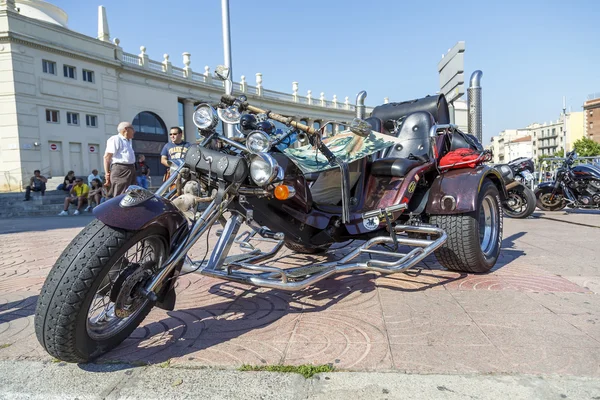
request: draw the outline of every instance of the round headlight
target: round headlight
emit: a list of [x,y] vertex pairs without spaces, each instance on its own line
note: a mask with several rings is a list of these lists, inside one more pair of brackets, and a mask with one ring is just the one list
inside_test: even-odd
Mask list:
[[277,177],[279,172],[281,169],[274,158],[267,154],[261,153],[259,154],[255,154],[251,156],[250,173],[252,179],[258,186],[264,186],[272,182]]
[[252,153],[259,153],[266,152],[270,149],[271,145],[270,139],[268,135],[261,131],[256,130],[249,133],[246,140],[246,145],[248,150]]
[[198,106],[193,114],[193,121],[196,126],[200,129],[205,130],[210,130],[215,128],[218,122],[218,118],[216,112],[213,107],[208,104],[204,103]]
[[219,118],[227,124],[239,124],[241,119],[241,114],[236,106],[231,106],[225,109],[221,108],[217,110]]

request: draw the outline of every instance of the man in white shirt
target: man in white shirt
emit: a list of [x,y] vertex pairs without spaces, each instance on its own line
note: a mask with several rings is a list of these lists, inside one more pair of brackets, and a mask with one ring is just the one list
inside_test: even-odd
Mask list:
[[91,174],[87,177],[88,185],[90,188],[92,180],[97,179],[101,182],[102,182],[102,180],[98,173],[98,171],[97,169],[93,169]]
[[106,185],[110,185],[109,193],[109,197],[114,197],[124,193],[128,186],[135,184],[136,180],[135,165],[135,155],[132,146],[132,141],[135,131],[131,123],[127,122],[121,122],[118,126],[118,134],[110,137],[107,141],[106,149],[104,157],[104,167],[106,175]]

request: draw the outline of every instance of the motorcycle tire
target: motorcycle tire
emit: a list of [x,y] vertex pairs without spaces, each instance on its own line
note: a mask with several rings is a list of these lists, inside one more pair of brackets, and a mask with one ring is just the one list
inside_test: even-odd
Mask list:
[[565,208],[567,203],[562,199],[555,200],[553,203],[548,203],[546,199],[552,193],[552,188],[548,187],[548,188],[539,189],[535,192],[536,200],[536,205],[540,210],[545,211],[559,211]]
[[328,250],[331,244],[320,246],[312,246],[300,244],[291,240],[285,239],[284,242],[285,247],[295,252],[303,254],[317,254],[322,253]]
[[[146,299],[130,296],[136,293],[135,287],[150,278],[145,269],[136,275],[143,261],[147,259],[144,248],[145,243],[152,243],[157,254],[167,255],[167,241],[166,233],[162,228],[154,227],[135,232],[112,228],[95,219],[80,232],[63,252],[50,272],[42,288],[37,304],[34,321],[36,335],[39,342],[50,355],[60,360],[70,362],[87,362],[113,349],[129,336],[145,318],[155,304]],[[101,316],[94,322],[93,309],[98,303],[92,301],[102,299]],[[129,251],[134,250],[137,254],[141,242],[142,254],[137,263],[132,263]],[[129,315],[119,318],[116,313],[126,308],[128,303],[133,309]],[[119,288],[130,287],[126,297],[121,297],[121,290],[113,290],[119,281]],[[112,327],[113,333],[100,333],[103,323],[107,329]],[[127,282],[133,275],[141,277],[146,280]],[[116,276],[111,277],[108,273],[115,272],[115,267],[119,268]],[[108,295],[109,305],[105,305],[105,299]],[[117,302],[124,306],[117,310]]]
[[520,202],[525,202],[525,207],[519,210],[515,210],[509,206],[505,201],[503,208],[505,215],[512,218],[523,219],[529,217],[535,211],[536,207],[536,197],[534,193],[528,187],[524,186],[520,186],[515,188],[508,191],[508,197],[517,196],[520,198]]
[[[473,273],[480,273],[489,272],[497,262],[501,248],[503,224],[499,191],[492,181],[486,179],[481,187],[477,201],[477,208],[474,212],[462,214],[434,215],[430,216],[430,223],[436,225],[447,233],[447,240],[435,253],[438,262],[444,267],[450,270]],[[485,224],[489,218],[490,223],[489,228],[480,233],[481,223]]]

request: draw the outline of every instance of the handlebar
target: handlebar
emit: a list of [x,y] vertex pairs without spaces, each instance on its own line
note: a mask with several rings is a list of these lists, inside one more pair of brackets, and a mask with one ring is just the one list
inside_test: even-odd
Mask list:
[[317,130],[313,128],[295,121],[290,117],[285,117],[271,111],[264,110],[255,106],[250,105],[245,99],[242,101],[236,97],[231,95],[223,95],[221,98],[221,102],[231,106],[232,105],[237,105],[240,110],[247,110],[253,113],[258,114],[266,114],[268,118],[275,120],[284,124],[289,125],[306,133],[310,135],[316,134]]

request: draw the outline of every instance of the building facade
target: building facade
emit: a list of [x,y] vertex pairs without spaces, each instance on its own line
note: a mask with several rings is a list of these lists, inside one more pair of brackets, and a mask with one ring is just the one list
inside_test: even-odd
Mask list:
[[[99,7],[98,37],[94,38],[67,29],[67,13],[50,3],[39,0],[0,0],[0,191],[18,191],[37,168],[46,176],[63,176],[71,169],[78,175],[88,175],[92,169],[102,170],[102,159],[107,138],[115,134],[119,121],[131,121],[136,129],[133,145],[137,154],[144,154],[153,175],[162,175],[163,169],[159,162],[161,149],[168,139],[168,129],[172,126],[181,126],[188,141],[195,141],[197,133],[192,118],[195,105],[204,102],[217,103],[224,91],[222,82],[213,78],[209,66],[200,68],[201,72],[192,70],[191,53],[182,53],[183,68],[173,65],[168,53],[159,61],[150,58],[145,47],[141,45],[139,54],[125,53],[117,37],[111,41],[105,8]],[[337,132],[341,126],[327,121],[350,121],[356,113],[349,97],[326,99],[324,93],[314,94],[309,90],[301,95],[298,82],[293,82],[291,94],[264,89],[262,74],[257,73],[255,83],[248,82],[244,76],[233,84],[235,94],[245,94],[254,105],[286,115],[297,116],[304,122],[317,127],[324,125],[328,135]],[[457,121],[466,121],[466,103],[457,100]]]
[[519,157],[532,157],[532,142],[528,130],[507,129],[503,131],[498,135],[491,138],[491,144],[488,148],[493,152],[493,163],[507,163]]
[[584,111],[585,136],[593,140],[598,143],[600,143],[600,93],[588,96],[588,100],[585,102],[583,107]]

